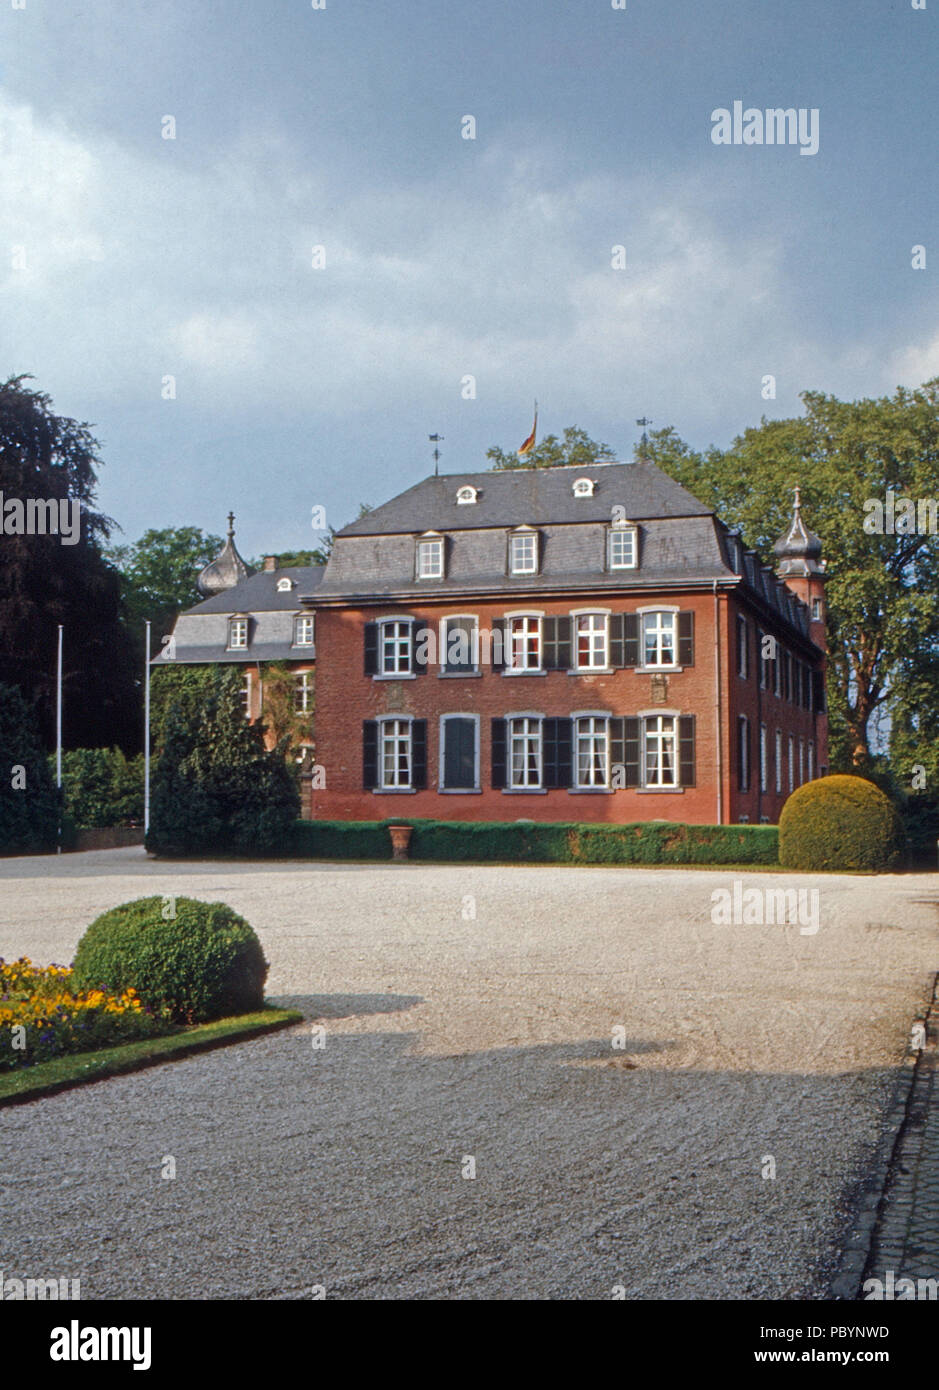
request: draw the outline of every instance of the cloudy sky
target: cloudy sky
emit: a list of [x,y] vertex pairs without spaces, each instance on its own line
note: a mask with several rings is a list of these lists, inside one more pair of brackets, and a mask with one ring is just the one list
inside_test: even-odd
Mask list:
[[[630,458],[640,415],[674,427],[694,445],[723,444],[762,415],[798,414],[798,392],[813,387],[849,397],[884,393],[939,373],[936,66],[939,0],[787,0],[624,0],[446,0],[171,0],[0,0],[0,374],[31,373],[61,411],[94,422],[104,451],[99,500],[132,540],[148,527],[191,524],[219,532],[233,507],[243,554],[309,545],[313,505],[338,526],[432,471],[428,433],[444,435],[442,471],[484,469],[489,444],[515,449],[530,429],[533,397],[539,399],[541,434],[576,423]],[[738,100],[746,107],[818,108],[819,153],[805,157],[796,146],[714,145],[711,112]],[[926,246],[926,269],[912,269],[913,246]],[[776,400],[761,397],[766,374],[777,378]]]

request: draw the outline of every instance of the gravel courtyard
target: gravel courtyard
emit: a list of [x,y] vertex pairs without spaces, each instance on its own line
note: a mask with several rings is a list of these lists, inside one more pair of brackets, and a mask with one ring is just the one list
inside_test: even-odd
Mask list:
[[[265,863],[162,864],[132,849],[41,859],[0,860],[0,955],[67,962],[92,917],[118,902],[151,893],[227,901],[257,928],[271,965],[268,995],[303,1010],[305,1024],[270,1037],[0,1111],[0,1267],[7,1277],[80,1277],[82,1298],[309,1298],[317,1285],[331,1298],[608,1298],[618,1285],[629,1299],[823,1297],[845,1223],[845,1198],[872,1161],[893,1076],[939,964],[938,877],[816,877],[700,870]],[[819,888],[819,931],[804,935],[797,926],[713,925],[711,892],[749,886]],[[167,1155],[176,1159],[176,1179],[160,1176]],[[314,1023],[325,1025],[325,1047],[313,1047]]]

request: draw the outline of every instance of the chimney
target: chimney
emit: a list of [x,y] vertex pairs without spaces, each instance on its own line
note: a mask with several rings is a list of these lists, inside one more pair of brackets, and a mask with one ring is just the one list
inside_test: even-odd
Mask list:
[[263,562],[263,570],[266,572],[275,571],[277,567],[275,556],[265,556]]

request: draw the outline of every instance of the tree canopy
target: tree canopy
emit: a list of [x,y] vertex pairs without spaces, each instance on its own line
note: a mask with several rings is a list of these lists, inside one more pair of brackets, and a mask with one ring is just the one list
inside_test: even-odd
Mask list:
[[200,571],[216,557],[223,543],[221,538],[191,526],[149,530],[135,543],[111,546],[105,553],[121,573],[123,609],[142,658],[145,620],[151,619],[151,655],[160,650],[162,637],[170,633],[178,612],[201,601],[202,596],[195,585]]
[[614,461],[616,457],[610,446],[593,440],[582,428],[570,426],[564,429],[562,439],[555,435],[548,435],[535,445],[529,453],[520,458],[516,451],[505,451],[495,445],[487,450],[486,457],[491,460],[491,468],[497,471],[510,469],[589,465],[595,463]]
[[88,425],[54,413],[49,396],[28,386],[31,377],[20,375],[0,383],[0,484],[5,510],[10,502],[43,501],[77,505],[80,524],[74,543],[64,543],[63,534],[0,534],[0,680],[18,688],[36,713],[44,743],[53,739],[58,627],[63,625],[63,736],[67,747],[111,743],[132,746],[136,735],[137,694],[132,644],[121,621],[120,578],[101,551],[113,523],[95,508],[99,446]]

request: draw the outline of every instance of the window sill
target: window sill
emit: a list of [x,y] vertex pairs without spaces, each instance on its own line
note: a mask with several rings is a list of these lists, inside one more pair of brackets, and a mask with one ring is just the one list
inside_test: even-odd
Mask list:
[[405,795],[416,794],[416,789],[412,787],[401,787],[397,788],[372,788],[372,795]]
[[395,681],[416,679],[416,673],[412,672],[397,673],[399,674],[389,673],[376,673],[371,679],[378,681]]
[[483,789],[479,786],[470,788],[452,788],[438,787],[438,794],[445,795],[474,795],[481,794]]
[[629,789],[635,791],[639,794],[684,794],[685,788],[681,787],[640,787]]
[[452,671],[442,670],[438,671],[438,678],[457,678],[480,677],[483,675],[482,669],[468,669],[464,671]]
[[606,787],[584,787],[582,788],[571,788],[567,789],[569,795],[613,795],[613,789]]
[[502,674],[505,677],[509,677],[514,678],[528,676],[545,676],[549,673],[543,668],[523,669],[503,669]]
[[609,675],[614,674],[618,668],[614,668],[609,666],[603,667],[584,667],[570,668],[564,673],[570,676],[601,675]]
[[651,675],[658,674],[676,674],[681,673],[685,669],[681,666],[639,666],[632,668],[636,674],[647,674]]
[[502,788],[502,795],[546,795],[548,790],[544,788]]

